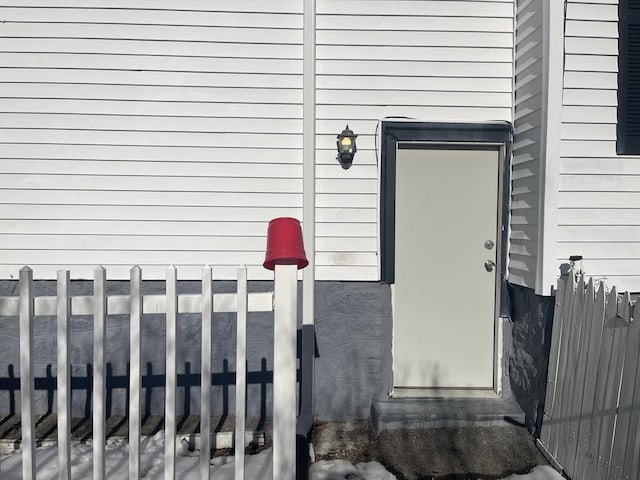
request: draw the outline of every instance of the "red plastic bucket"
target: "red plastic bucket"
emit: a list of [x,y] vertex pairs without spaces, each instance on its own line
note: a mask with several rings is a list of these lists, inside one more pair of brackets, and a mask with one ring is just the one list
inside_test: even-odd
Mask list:
[[302,234],[300,223],[297,219],[288,217],[282,217],[271,220],[269,223],[267,237],[267,246],[265,260],[263,264],[264,268],[274,270],[276,264],[296,264],[299,270],[307,266],[308,262],[304,249]]

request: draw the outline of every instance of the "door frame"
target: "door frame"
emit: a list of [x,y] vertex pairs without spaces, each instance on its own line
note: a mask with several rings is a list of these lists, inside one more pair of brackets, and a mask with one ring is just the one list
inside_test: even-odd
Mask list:
[[498,227],[500,231],[497,237],[497,265],[495,306],[494,371],[493,392],[501,393],[504,373],[501,368],[503,354],[502,323],[499,318],[509,316],[508,294],[506,281],[510,186],[510,163],[513,133],[511,124],[505,121],[481,123],[454,123],[383,120],[381,131],[380,200],[380,278],[383,283],[393,284],[395,280],[395,201],[396,179],[396,157],[399,144],[414,144],[418,148],[444,148],[495,149],[499,151],[499,163],[497,200],[502,205],[498,210]]

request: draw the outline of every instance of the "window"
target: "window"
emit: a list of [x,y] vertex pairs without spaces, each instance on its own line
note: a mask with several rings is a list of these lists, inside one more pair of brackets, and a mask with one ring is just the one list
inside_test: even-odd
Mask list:
[[640,154],[640,0],[619,0],[619,19],[618,102],[617,135],[617,143],[616,148],[618,154]]

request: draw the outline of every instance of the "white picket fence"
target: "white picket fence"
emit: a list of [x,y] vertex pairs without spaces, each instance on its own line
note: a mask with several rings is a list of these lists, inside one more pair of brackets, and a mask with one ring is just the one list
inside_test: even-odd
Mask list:
[[609,291],[602,282],[595,286],[591,279],[585,285],[584,276],[574,267],[568,275],[559,280],[556,295],[544,417],[540,442],[550,456],[554,458],[572,480],[624,479],[633,480],[640,478],[640,360],[640,328],[629,293],[619,294],[613,286]]
[[208,480],[210,475],[212,346],[212,325],[214,314],[220,312],[237,312],[235,462],[235,480],[244,479],[246,388],[246,328],[248,312],[274,312],[276,323],[274,327],[274,446],[273,479],[295,479],[296,355],[296,265],[276,265],[274,293],[247,293],[247,269],[239,267],[237,277],[237,294],[212,293],[212,267],[202,269],[202,295],[177,295],[177,269],[166,269],[166,295],[142,295],[142,271],[138,266],[131,268],[130,295],[107,296],[106,270],[100,266],[94,270],[93,296],[70,296],[70,271],[58,271],[56,297],[33,297],[33,271],[26,266],[19,272],[19,297],[0,297],[0,315],[19,316],[20,364],[22,476],[26,479],[36,479],[33,342],[34,317],[40,315],[57,316],[57,400],[58,462],[59,480],[71,480],[70,441],[71,413],[70,394],[71,390],[69,336],[71,315],[94,316],[93,382],[92,397],[93,421],[93,479],[100,480],[106,478],[104,453],[106,440],[105,416],[106,388],[105,348],[107,315],[130,315],[129,480],[140,479],[141,411],[141,324],[143,314],[166,314],[165,450],[165,480],[175,479],[176,433],[176,391],[177,387],[176,342],[178,313],[200,313],[202,318],[200,444],[200,480]]

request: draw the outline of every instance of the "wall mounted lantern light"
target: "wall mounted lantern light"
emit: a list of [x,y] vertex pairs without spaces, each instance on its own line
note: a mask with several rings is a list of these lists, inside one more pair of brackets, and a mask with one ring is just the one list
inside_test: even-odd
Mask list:
[[346,125],[345,129],[337,136],[337,148],[338,152],[337,159],[344,170],[349,169],[352,164],[354,156],[357,150],[356,147],[356,139],[357,135]]

